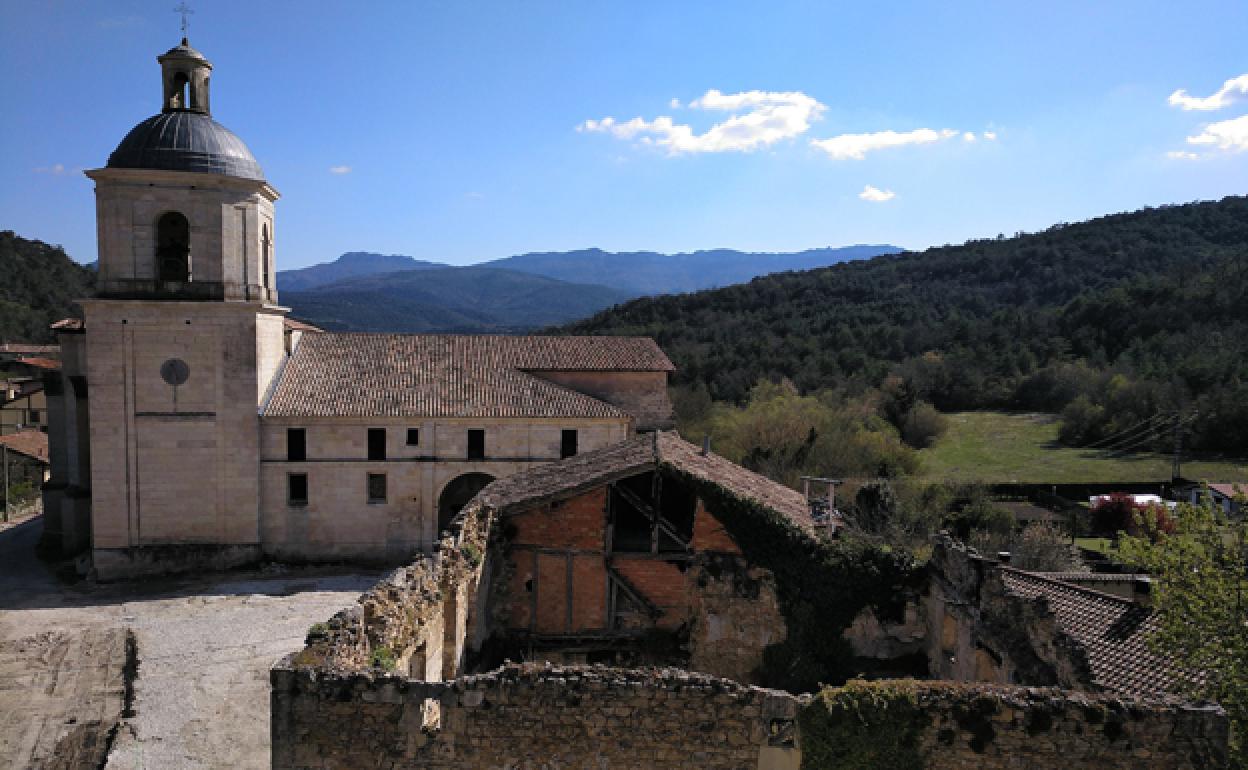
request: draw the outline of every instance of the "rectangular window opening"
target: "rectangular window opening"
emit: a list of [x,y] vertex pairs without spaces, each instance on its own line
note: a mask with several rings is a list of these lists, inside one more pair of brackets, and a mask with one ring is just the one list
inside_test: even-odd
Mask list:
[[288,461],[302,461],[306,460],[306,430],[302,428],[287,428],[287,457]]
[[386,429],[382,428],[369,428],[367,436],[368,444],[368,460],[373,461],[384,461],[386,458]]
[[307,505],[308,501],[308,479],[306,473],[292,473],[288,475],[288,505]]
[[485,431],[482,429],[470,429],[468,432],[468,439],[467,458],[473,460],[481,460],[485,458]]
[[560,457],[565,458],[572,457],[578,453],[578,431],[575,429],[564,429],[561,433],[561,442]]
[[385,503],[387,499],[387,481],[386,474],[377,474],[371,473],[367,475],[367,491],[369,503]]
[[406,444],[409,446],[419,446],[419,429],[415,428],[407,428]]

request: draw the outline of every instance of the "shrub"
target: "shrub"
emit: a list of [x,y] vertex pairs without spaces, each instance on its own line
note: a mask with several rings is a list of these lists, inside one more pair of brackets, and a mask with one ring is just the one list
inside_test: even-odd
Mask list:
[[1060,572],[1072,569],[1077,563],[1074,547],[1066,533],[1051,524],[1040,522],[1026,526],[1012,544],[1010,564],[1021,569],[1040,571]]
[[385,671],[393,671],[397,665],[397,660],[394,651],[388,646],[383,645],[373,649],[370,658],[370,665],[375,668],[379,668]]
[[927,448],[936,442],[948,429],[948,419],[933,406],[926,402],[918,402],[906,415],[901,426],[901,436],[903,441],[910,446],[919,449]]

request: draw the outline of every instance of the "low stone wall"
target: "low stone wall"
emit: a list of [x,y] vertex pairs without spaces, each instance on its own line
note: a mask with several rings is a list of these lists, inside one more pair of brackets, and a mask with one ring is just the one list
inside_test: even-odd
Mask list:
[[1020,688],[907,680],[856,682],[812,696],[798,696],[679,670],[509,664],[490,673],[444,682],[423,682],[377,673],[335,674],[282,664],[272,670],[273,770],[342,770],[367,767],[460,769],[513,768],[828,768],[1035,770],[1063,767],[1072,770],[1181,770],[1222,767],[1226,760],[1228,722],[1220,708],[1164,699],[1132,700],[1044,688]]
[[1028,688],[906,680],[867,682],[859,680],[840,688],[828,688],[802,710],[800,726],[803,767],[836,768],[888,767],[897,770],[1048,770],[1059,767],[1068,770],[1181,770],[1226,767],[1229,729],[1225,713],[1218,706],[1187,703],[1176,699],[1124,699],[1051,688]]
[[[392,676],[364,674],[331,675],[282,665],[272,670],[273,768],[333,770],[362,767],[471,769],[496,768],[760,768],[796,770],[800,764],[795,731],[797,713],[811,699],[675,669],[617,669],[594,666],[566,667],[532,664],[509,664],[490,673],[446,682],[416,682]],[[424,720],[432,701],[440,711],[440,722],[430,725]]]

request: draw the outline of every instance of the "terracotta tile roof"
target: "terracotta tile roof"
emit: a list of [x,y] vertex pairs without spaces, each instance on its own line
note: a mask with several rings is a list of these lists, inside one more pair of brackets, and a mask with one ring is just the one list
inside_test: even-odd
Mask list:
[[1227,498],[1233,499],[1242,494],[1248,496],[1248,483],[1209,483],[1209,488]]
[[295,330],[309,332],[323,332],[324,330],[318,327],[290,317],[283,318],[284,328],[288,330]]
[[323,334],[306,335],[285,366],[264,415],[271,417],[312,417],[381,416],[414,417],[629,418],[629,414],[616,406],[526,373],[525,370],[639,371],[667,371],[672,365],[655,343],[647,338],[593,337],[520,337],[475,335]]
[[49,464],[48,435],[38,430],[24,430],[8,435],[0,436],[0,444],[7,445],[10,451],[16,452],[45,464]]
[[482,490],[479,498],[505,512],[522,510],[552,499],[568,497],[612,481],[666,465],[723,488],[738,497],[755,502],[780,514],[808,533],[813,531],[809,505],[802,494],[714,454],[703,455],[698,447],[685,441],[673,432],[658,432],[636,436],[622,443],[587,452],[556,462],[539,466],[495,481]]
[[1169,658],[1154,653],[1147,644],[1147,637],[1157,629],[1155,613],[1129,600],[1002,565],[1001,576],[1009,592],[1027,598],[1044,597],[1055,615],[1059,628],[1084,648],[1087,654],[1095,685],[1117,693],[1133,695],[1155,695],[1167,692],[1180,674]]
[[41,369],[58,370],[62,367],[60,361],[42,357],[20,357],[16,359],[15,363]]

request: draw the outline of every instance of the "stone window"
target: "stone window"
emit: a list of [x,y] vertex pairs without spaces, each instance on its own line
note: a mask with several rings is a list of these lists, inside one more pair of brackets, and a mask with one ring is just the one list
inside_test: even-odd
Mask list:
[[161,282],[168,283],[186,282],[191,280],[191,272],[189,222],[183,214],[171,210],[160,217],[157,226],[157,259],[158,277]]
[[266,222],[262,227],[261,251],[262,255],[262,276],[261,283],[264,288],[269,288],[269,278],[271,267],[271,260],[272,242],[268,223]]
[[483,460],[485,457],[485,431],[482,429],[468,429],[467,459],[474,460]]
[[572,457],[578,453],[578,431],[575,429],[564,429],[561,433],[561,442],[560,457],[565,458]]
[[308,501],[308,478],[306,473],[291,473],[287,475],[288,485],[288,504],[294,506],[300,506],[307,505]]
[[306,460],[306,431],[302,428],[287,428],[287,460],[295,462]]
[[367,476],[367,494],[369,503],[385,503],[387,499],[387,478],[385,473],[369,473]]
[[369,428],[367,434],[367,458],[371,461],[382,461],[386,460],[386,429],[382,428]]
[[409,446],[419,446],[419,429],[415,428],[407,428],[406,443]]

